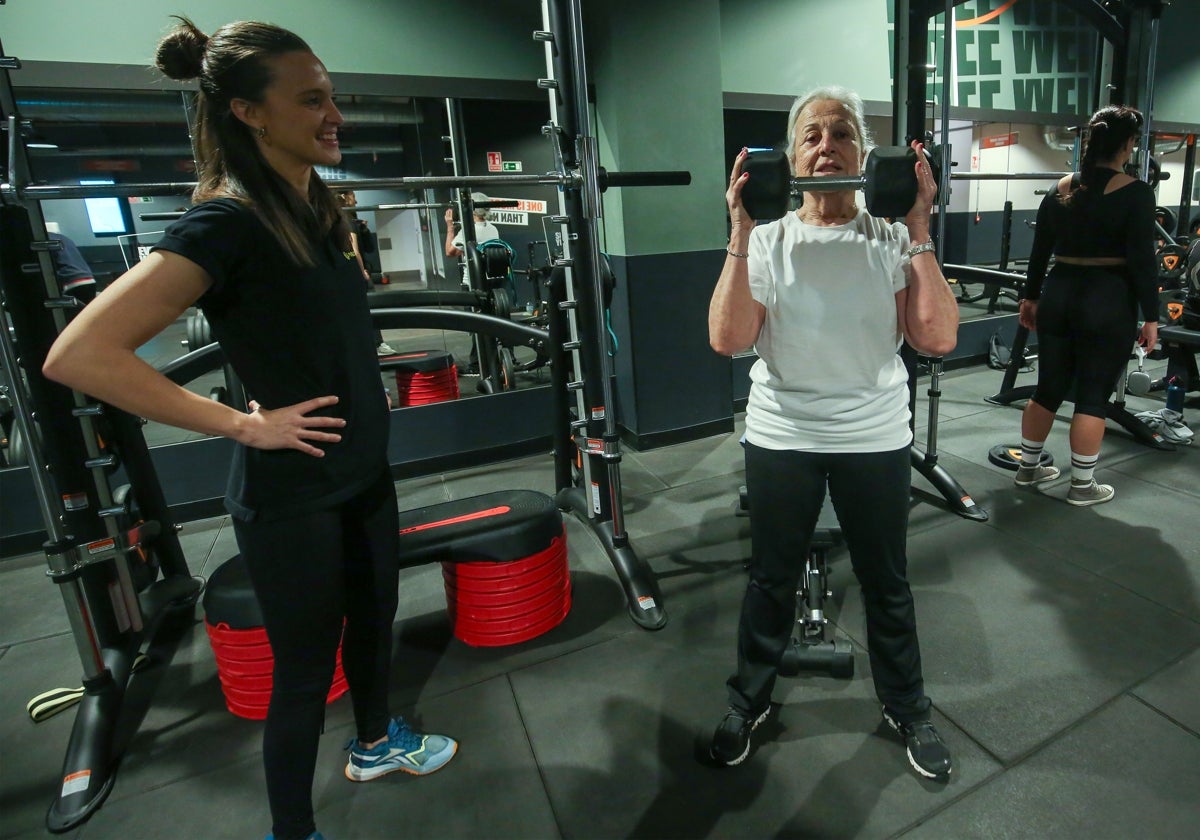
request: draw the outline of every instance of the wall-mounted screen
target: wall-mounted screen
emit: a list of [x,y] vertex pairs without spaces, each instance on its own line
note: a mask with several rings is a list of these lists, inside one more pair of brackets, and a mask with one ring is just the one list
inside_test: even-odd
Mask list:
[[[122,235],[131,233],[133,228],[133,219],[126,199],[117,197],[84,198],[85,207],[92,233],[97,237]],[[104,185],[110,185],[115,182],[109,180],[80,180],[80,186]]]

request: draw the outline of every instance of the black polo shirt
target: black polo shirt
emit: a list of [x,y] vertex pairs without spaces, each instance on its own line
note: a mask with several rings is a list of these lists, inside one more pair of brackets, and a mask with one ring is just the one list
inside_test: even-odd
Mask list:
[[186,257],[206,271],[213,283],[197,303],[210,322],[213,334],[250,395],[265,409],[279,408],[320,396],[337,395],[339,403],[316,412],[346,419],[340,443],[313,443],[327,453],[322,459],[293,450],[263,450],[237,445],[225,501],[230,513],[244,519],[278,519],[328,507],[356,495],[387,469],[388,408],[380,377],[368,305],[360,271],[353,252],[344,252],[331,234],[323,243],[313,267],[296,266],[250,207],[232,199],[219,199],[199,204],[170,226],[155,247]]

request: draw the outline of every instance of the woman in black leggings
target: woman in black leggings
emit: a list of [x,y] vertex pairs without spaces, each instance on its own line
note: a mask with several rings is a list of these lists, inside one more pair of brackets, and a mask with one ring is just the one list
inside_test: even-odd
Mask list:
[[[264,733],[263,758],[275,840],[319,837],[313,816],[312,785],[327,696],[340,643],[357,729],[344,774],[353,781],[366,781],[398,770],[421,776],[443,767],[455,754],[458,744],[446,736],[421,734],[388,712],[388,692],[399,570],[397,504],[387,458],[389,412],[378,366],[365,290],[346,219],[314,168],[339,164],[338,129],[343,122],[324,66],[299,36],[269,24],[237,21],[207,36],[185,19],[159,45],[155,63],[171,79],[199,79],[197,185],[193,208],[169,228],[152,253],[81,311],[50,350],[45,375],[139,416],[237,441],[225,502],[259,602],[275,661],[273,686]],[[180,317],[194,303],[204,311],[227,358],[253,397],[247,414],[178,387],[136,356],[136,349]]]
[[[1098,110],[1088,123],[1086,145],[1079,173],[1064,177],[1040,205],[1019,320],[1025,328],[1038,331],[1039,373],[1035,393],[1023,411],[1021,463],[1014,480],[1018,486],[1032,486],[1055,479],[1061,471],[1038,463],[1058,408],[1074,389],[1074,412],[1070,426],[1071,480],[1066,501],[1079,507],[1108,502],[1116,493],[1111,485],[1096,483],[1093,474],[1105,429],[1106,408],[1135,340],[1150,351],[1157,342],[1158,295],[1153,233],[1155,197],[1151,186],[1124,173],[1142,128],[1142,115],[1131,107],[1111,106]],[[1047,277],[1046,268],[1052,254],[1056,263]],[[1139,310],[1144,324],[1138,328]]]

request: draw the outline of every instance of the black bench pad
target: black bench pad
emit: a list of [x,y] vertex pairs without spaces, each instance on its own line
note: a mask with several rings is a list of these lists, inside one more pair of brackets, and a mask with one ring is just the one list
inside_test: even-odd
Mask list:
[[535,491],[507,490],[437,504],[400,512],[400,565],[408,567],[434,562],[506,562],[525,558],[545,550],[563,531],[562,516],[551,497]]

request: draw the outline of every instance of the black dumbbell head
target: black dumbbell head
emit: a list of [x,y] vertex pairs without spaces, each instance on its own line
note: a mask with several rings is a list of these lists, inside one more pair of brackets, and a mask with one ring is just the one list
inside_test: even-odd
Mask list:
[[742,204],[753,219],[773,221],[782,217],[787,211],[790,198],[790,168],[786,155],[782,152],[773,150],[751,151],[743,161],[742,171],[750,175],[742,190]]
[[915,203],[917,192],[917,180],[915,172],[916,154],[909,146],[886,146],[873,149],[867,159],[864,172],[865,178],[864,190],[867,210],[874,217],[903,218]]

